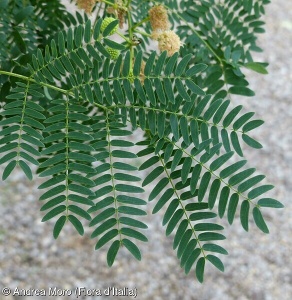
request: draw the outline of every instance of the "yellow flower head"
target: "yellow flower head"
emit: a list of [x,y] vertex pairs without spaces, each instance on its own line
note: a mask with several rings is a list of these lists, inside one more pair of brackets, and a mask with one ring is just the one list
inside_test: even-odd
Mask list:
[[161,52],[162,52],[166,50],[168,55],[168,56],[172,56],[175,52],[178,52],[182,44],[179,37],[176,33],[171,30],[169,30],[162,32],[158,37],[158,46]]
[[163,5],[153,6],[149,11],[150,23],[154,31],[159,30],[168,30],[170,27],[170,23],[168,19],[167,11]]
[[91,14],[93,8],[96,2],[96,0],[77,0],[77,5],[79,9],[84,9],[87,14]]

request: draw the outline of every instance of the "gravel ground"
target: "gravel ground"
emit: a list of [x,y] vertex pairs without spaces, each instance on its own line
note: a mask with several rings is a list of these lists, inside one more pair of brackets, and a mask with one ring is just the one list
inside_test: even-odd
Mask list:
[[[6,183],[0,182],[0,287],[39,288],[57,287],[63,289],[72,289],[76,287],[84,287],[88,289],[105,289],[109,287],[120,287],[137,288],[137,299],[185,299],[216,300],[220,299],[255,300],[292,300],[292,242],[291,238],[292,222],[291,212],[292,206],[290,196],[292,191],[291,172],[292,161],[291,140],[292,112],[290,104],[292,74],[291,70],[292,62],[291,50],[292,32],[292,1],[277,0],[267,8],[266,25],[266,33],[260,37],[260,45],[266,50],[257,59],[270,62],[269,75],[264,76],[251,72],[247,75],[257,95],[251,99],[232,99],[237,103],[244,102],[247,111],[257,111],[256,116],[265,120],[265,124],[254,133],[254,137],[263,142],[264,150],[260,151],[253,150],[245,152],[247,159],[260,172],[267,175],[268,181],[277,186],[270,195],[282,201],[287,208],[283,210],[268,210],[265,214],[270,226],[270,235],[264,235],[252,225],[249,234],[244,232],[237,219],[233,227],[226,226],[228,241],[224,244],[229,251],[228,259],[224,257],[225,273],[220,273],[213,268],[207,268],[204,285],[198,284],[192,273],[186,277],[179,267],[175,254],[171,249],[172,240],[164,236],[164,230],[160,223],[160,216],[146,217],[150,229],[148,233],[149,243],[140,245],[143,253],[143,260],[138,263],[125,251],[120,251],[113,268],[109,269],[106,264],[106,251],[93,252],[95,241],[89,239],[89,231],[83,238],[78,236],[70,226],[66,226],[57,242],[52,237],[53,222],[41,223],[40,203],[37,202],[39,195],[37,188],[40,181],[29,183],[21,173],[15,173]],[[11,296],[4,297],[0,299],[16,299]],[[72,299],[72,297],[60,297],[60,299]]]

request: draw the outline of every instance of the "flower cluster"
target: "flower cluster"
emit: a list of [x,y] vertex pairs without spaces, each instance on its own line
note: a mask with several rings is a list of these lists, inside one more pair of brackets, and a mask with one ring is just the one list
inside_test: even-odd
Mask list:
[[110,47],[106,47],[106,49],[110,55],[112,60],[116,60],[120,54],[120,51],[112,48]]
[[179,51],[181,44],[180,38],[179,37],[176,33],[171,30],[168,30],[161,33],[158,38],[158,46],[161,52],[165,51],[166,50],[168,54],[168,56],[172,56],[174,53]]
[[174,53],[179,51],[181,44],[180,38],[174,31],[170,30],[170,23],[168,18],[167,11],[163,5],[159,5],[152,7],[149,11],[149,18],[151,26],[153,30],[152,35],[151,33],[151,38],[158,41],[158,46],[161,52],[167,51],[168,56],[172,56]]
[[149,11],[150,24],[151,24],[153,31],[157,31],[162,30],[162,31],[167,30],[170,28],[170,23],[168,19],[168,16],[167,11],[163,5],[159,5],[151,8]]
[[77,0],[77,3],[76,3],[79,9],[84,9],[87,14],[91,14],[92,10],[93,9],[96,2],[96,0]]

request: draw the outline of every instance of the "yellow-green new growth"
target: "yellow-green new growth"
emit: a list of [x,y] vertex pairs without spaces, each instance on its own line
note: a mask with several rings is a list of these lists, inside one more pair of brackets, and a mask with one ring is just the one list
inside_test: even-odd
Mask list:
[[[106,17],[103,21],[101,25],[101,32],[103,32],[109,24],[113,22],[114,21],[116,21],[116,19],[112,17]],[[113,35],[115,32],[116,34],[116,32],[118,28],[118,23],[112,30],[109,35]]]

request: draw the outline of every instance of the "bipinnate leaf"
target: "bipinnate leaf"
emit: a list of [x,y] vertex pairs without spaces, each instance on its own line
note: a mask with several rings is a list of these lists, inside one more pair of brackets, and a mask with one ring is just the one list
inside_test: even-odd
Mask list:
[[[60,1],[51,1],[53,5],[42,5],[42,1],[14,1],[2,0],[0,18],[0,97],[1,101],[0,122],[0,164],[3,170],[2,179],[6,180],[17,166],[29,180],[33,179],[33,165],[38,167],[36,174],[40,177],[47,177],[39,187],[43,191],[39,200],[43,202],[40,209],[44,214],[42,221],[55,221],[53,235],[56,240],[68,220],[80,235],[84,235],[84,225],[92,227],[91,238],[96,238],[95,250],[107,247],[107,265],[112,266],[121,247],[128,250],[138,261],[142,259],[137,243],[148,241],[145,231],[148,227],[143,219],[147,214],[144,186],[150,187],[148,201],[154,201],[152,213],[162,218],[165,234],[174,240],[172,245],[181,266],[187,275],[193,269],[199,282],[203,283],[206,260],[223,272],[225,268],[220,256],[229,254],[221,244],[227,238],[219,219],[226,218],[230,226],[239,219],[244,230],[248,231],[252,221],[264,234],[269,232],[264,216],[265,210],[284,207],[281,202],[266,195],[274,186],[260,183],[266,176],[260,175],[242,157],[246,157],[244,143],[256,150],[263,147],[254,137],[252,132],[265,122],[254,118],[257,112],[246,111],[245,105],[235,105],[229,94],[251,97],[255,95],[244,73],[247,69],[266,75],[268,63],[255,62],[252,53],[261,51],[257,44],[257,34],[264,32],[262,17],[265,13],[265,5],[270,1],[230,1],[229,5],[218,5],[217,1],[178,1],[158,1],[161,5],[150,6],[150,1],[123,1],[123,7],[117,6],[117,1],[106,1],[106,7],[99,5],[99,16],[94,24],[86,14],[71,15]],[[151,15],[156,10],[163,11],[160,20],[170,18],[164,28],[156,30]],[[159,51],[150,51],[147,46],[157,33]],[[88,14],[96,6],[92,4],[83,7]],[[123,13],[127,13],[123,34],[118,27],[123,27]],[[120,42],[111,36],[116,32],[125,42]],[[116,19],[107,15],[111,12],[119,12]],[[134,146],[139,148],[136,154]]]

